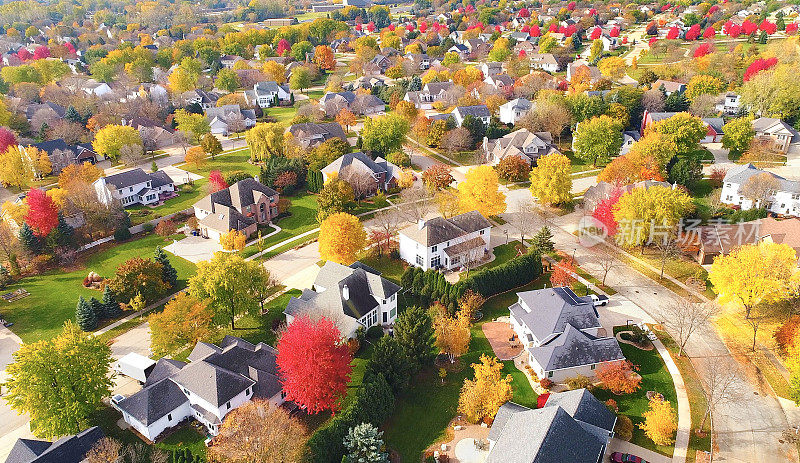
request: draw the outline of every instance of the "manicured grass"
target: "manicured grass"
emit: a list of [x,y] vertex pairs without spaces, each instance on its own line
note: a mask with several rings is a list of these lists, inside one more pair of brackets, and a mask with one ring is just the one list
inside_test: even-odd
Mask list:
[[193,426],[185,425],[166,437],[160,442],[155,445],[155,447],[168,451],[187,448],[191,451],[192,455],[206,456],[206,449],[205,443],[206,435],[199,432]]
[[209,158],[202,166],[196,167],[188,164],[181,167],[186,170],[207,177],[212,170],[219,170],[224,175],[234,171],[240,170],[248,173],[252,175],[258,175],[260,172],[259,166],[249,163],[250,155],[250,151],[248,148],[221,154],[216,156],[213,160]]
[[[116,267],[129,259],[136,257],[148,258],[152,256],[156,247],[168,244],[162,237],[153,234],[149,234],[124,243],[111,242],[81,254],[75,265],[69,269],[57,269],[48,271],[40,275],[23,278],[8,287],[5,291],[13,291],[20,288],[27,290],[32,295],[12,303],[0,303],[4,317],[15,324],[10,328],[27,343],[51,338],[59,333],[63,324],[66,320],[75,318],[75,308],[80,295],[87,299],[92,297],[101,298],[102,292],[82,287],[82,280],[91,270],[106,278],[113,277]],[[179,273],[178,289],[185,287],[188,280],[195,272],[195,265],[187,260],[168,254],[170,261]]]
[[[493,251],[495,256],[494,260],[484,265],[470,270],[470,273],[495,267],[504,264],[518,255],[518,248],[522,247],[521,243],[517,240],[513,240],[506,244],[495,247]],[[467,277],[467,272],[465,271],[460,273],[460,279],[462,280]]]
[[267,116],[275,118],[278,123],[286,124],[288,126],[289,122],[296,116],[297,112],[297,108],[293,106],[286,107],[279,107],[269,108],[265,110]]
[[[668,258],[665,264],[664,269],[665,276],[668,275],[685,284],[690,277],[695,277],[705,281],[707,287],[704,294],[711,299],[715,299],[717,295],[713,292],[713,288],[708,279],[708,272],[701,265],[685,256],[679,256],[674,258]],[[639,253],[630,253],[641,259],[657,269],[656,279],[660,279],[661,261],[661,257],[657,254],[658,250],[646,249],[644,254]]]
[[140,205],[128,208],[130,214],[132,226],[147,222],[153,219],[161,217],[190,208],[200,199],[207,194],[206,187],[208,180],[204,178],[195,181],[191,184],[187,184],[180,186],[179,196],[168,200],[162,205],[154,208]]
[[[317,228],[319,225],[316,220],[316,215],[318,207],[316,196],[307,192],[303,191],[294,196],[287,196],[291,204],[288,210],[289,215],[279,219],[275,222],[282,230],[271,237],[263,240],[261,248],[265,249],[278,243],[285,240]],[[242,252],[245,257],[258,253],[258,246],[250,245]],[[291,247],[299,245],[301,241],[291,243]]]
[[[544,275],[531,283],[522,287],[490,298],[481,309],[484,315],[482,321],[473,325],[471,330],[472,336],[468,353],[459,358],[460,368],[448,373],[443,385],[435,368],[429,368],[413,381],[410,389],[396,400],[394,416],[386,423],[384,437],[388,446],[399,453],[403,461],[410,462],[419,461],[421,455],[428,447],[445,438],[448,424],[456,415],[460,390],[464,380],[473,377],[473,371],[470,365],[479,362],[482,354],[495,356],[482,331],[482,324],[504,315],[508,315],[508,307],[517,300],[516,292],[542,288],[550,275]],[[514,366],[513,361],[504,362],[504,374],[512,374],[513,401],[532,408],[536,406],[537,395],[533,390],[524,374]]]
[[383,277],[388,279],[398,284],[407,265],[402,261],[398,259],[393,259],[388,256],[364,256],[358,260],[368,266],[381,272]]
[[[620,343],[621,348],[626,358],[639,368],[638,372],[642,377],[641,388],[633,394],[615,395],[605,389],[597,389],[593,392],[596,397],[603,402],[610,398],[617,401],[620,414],[628,416],[634,424],[632,443],[660,453],[664,455],[671,456],[674,450],[673,446],[660,446],[655,444],[645,435],[643,430],[639,428],[639,424],[643,422],[642,414],[648,410],[649,402],[646,396],[647,391],[655,391],[664,395],[665,400],[669,401],[675,411],[677,418],[677,396],[671,376],[656,349],[645,351],[628,344]],[[622,326],[614,328],[614,333],[627,329]]]

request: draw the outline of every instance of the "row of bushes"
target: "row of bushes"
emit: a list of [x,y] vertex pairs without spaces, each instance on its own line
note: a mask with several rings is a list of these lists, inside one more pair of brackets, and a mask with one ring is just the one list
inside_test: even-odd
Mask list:
[[456,311],[459,298],[469,289],[477,292],[486,298],[499,294],[524,285],[539,277],[542,273],[541,256],[538,250],[531,248],[528,253],[514,258],[500,265],[482,270],[475,271],[467,278],[455,284],[446,281],[443,274],[435,270],[422,271],[420,268],[411,266],[406,269],[401,278],[401,286],[412,294],[426,301],[437,300],[451,311]]
[[174,449],[169,455],[169,463],[204,463],[205,459],[200,455],[195,455],[188,449]]

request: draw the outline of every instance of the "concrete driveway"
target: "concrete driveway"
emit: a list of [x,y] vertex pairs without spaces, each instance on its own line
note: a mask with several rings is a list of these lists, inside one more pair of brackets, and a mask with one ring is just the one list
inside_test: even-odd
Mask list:
[[213,257],[214,253],[223,250],[218,241],[197,236],[187,236],[186,238],[172,243],[164,247],[164,250],[190,261],[196,264],[200,262],[209,260]]
[[174,165],[170,165],[162,168],[162,170],[170,176],[174,182],[175,185],[177,186],[189,183],[189,181],[195,181],[203,178],[202,176],[176,167]]

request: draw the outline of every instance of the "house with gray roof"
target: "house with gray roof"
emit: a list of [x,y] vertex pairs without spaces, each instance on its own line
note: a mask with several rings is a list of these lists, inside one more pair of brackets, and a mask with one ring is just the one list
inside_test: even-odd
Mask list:
[[797,133],[795,129],[785,122],[776,118],[771,118],[761,117],[752,121],[752,126],[755,132],[755,138],[761,141],[765,141],[775,149],[783,153],[787,152],[790,144]]
[[211,344],[199,342],[188,357],[189,363],[161,358],[146,379],[143,389],[118,402],[115,406],[123,413],[123,419],[137,432],[150,441],[154,441],[166,430],[193,419],[205,426],[211,435],[216,435],[226,415],[231,411],[255,398],[265,399],[276,407],[284,402],[280,377],[276,362],[277,350],[263,342],[255,345],[237,337],[226,336],[218,346]]
[[74,435],[63,437],[54,442],[32,439],[17,439],[6,459],[5,463],[77,463],[85,461],[86,454],[91,450],[94,445],[104,437],[103,430],[95,426]]
[[514,124],[523,117],[532,109],[534,104],[529,100],[525,98],[517,98],[504,104],[499,107],[499,121],[505,124]]
[[[728,170],[724,179],[720,197],[722,203],[740,207],[743,210],[762,207],[773,213],[788,216],[800,216],[800,182],[787,179],[770,172],[759,169],[749,162],[748,164],[737,166]],[[764,186],[752,189],[756,191],[769,190],[762,198],[754,198],[746,194],[748,189],[747,185],[752,182],[760,182]]]
[[471,211],[448,219],[441,217],[437,217],[427,220],[422,220],[399,231],[399,248],[400,258],[411,264],[426,270],[431,269],[442,269],[451,270],[460,268],[471,262],[483,259],[491,251],[491,223],[477,211]]
[[531,69],[537,69],[552,73],[555,73],[559,71],[561,67],[558,61],[552,53],[530,53],[527,55],[530,62]]
[[[256,115],[254,109],[242,109],[239,104],[230,104],[217,107],[212,107],[204,111],[209,124],[211,133],[215,135],[228,136],[231,132],[245,130],[255,126],[256,122]],[[239,127],[228,127],[232,125]]]
[[[63,139],[61,138],[33,144],[31,146],[47,153],[52,168],[52,172],[55,176],[60,173],[62,169],[69,165],[75,164],[78,165],[87,162],[94,164],[98,161],[98,156],[94,151],[91,143],[83,143],[72,145],[66,143]],[[23,149],[26,147],[20,145]],[[29,158],[32,155],[28,154]]]
[[119,201],[124,208],[136,205],[153,205],[175,196],[175,189],[173,180],[162,170],[150,174],[140,168],[130,170],[97,179],[93,185],[99,201],[106,205],[110,204],[114,201]]
[[616,416],[586,389],[578,389],[571,391],[550,394],[544,406],[539,409],[530,409],[512,402],[508,402],[500,407],[488,435],[490,449],[485,463],[541,463],[560,462],[583,463],[601,463],[609,443],[614,434],[613,430],[616,423]]
[[591,377],[598,365],[625,359],[615,338],[605,336],[605,330],[599,322],[599,315],[589,296],[579,297],[569,288],[556,287],[517,293],[518,301],[510,306],[510,324],[525,348],[528,355],[528,362],[539,377],[558,382],[579,375]]
[[246,178],[220,191],[214,192],[198,201],[193,206],[201,235],[218,241],[220,237],[231,230],[241,231],[247,238],[256,233],[259,225],[269,224],[278,214],[278,206],[279,194],[271,188],[252,178]]
[[471,116],[482,121],[487,128],[491,119],[491,113],[486,105],[472,105],[470,106],[458,106],[451,112],[454,118],[457,126],[460,127],[467,116]]
[[334,322],[344,338],[352,338],[360,326],[367,330],[373,326],[393,324],[397,316],[397,296],[401,287],[382,277],[380,272],[359,262],[346,266],[328,260],[320,270],[311,288],[303,290],[300,296],[291,298],[284,312],[289,325],[298,317],[307,316],[314,320],[324,317]]
[[487,162],[494,164],[498,163],[508,156],[516,156],[520,158],[529,165],[534,166],[539,157],[550,154],[559,152],[549,132],[530,132],[527,128],[522,128],[497,139],[493,140],[484,139],[482,147],[485,153]]
[[432,109],[435,102],[443,100],[445,95],[455,84],[449,80],[445,82],[430,82],[424,85],[421,91],[410,91],[405,93],[404,100],[410,102],[415,105],[416,108],[425,110]]
[[[321,170],[326,183],[334,174],[352,185],[357,194],[364,196],[371,196],[380,191],[386,191],[395,187],[400,178],[401,169],[379,156],[373,160],[370,156],[362,152],[345,153]],[[366,179],[374,181],[374,186],[366,186],[362,184]]]
[[333,138],[338,138],[346,142],[347,138],[344,131],[339,123],[335,122],[323,123],[308,123],[292,124],[287,130],[294,138],[295,142],[305,149],[313,148]]
[[274,81],[262,81],[254,84],[253,89],[244,92],[245,98],[248,104],[257,105],[261,108],[266,108],[284,103],[288,104],[291,101],[292,95],[288,84],[279,85]]

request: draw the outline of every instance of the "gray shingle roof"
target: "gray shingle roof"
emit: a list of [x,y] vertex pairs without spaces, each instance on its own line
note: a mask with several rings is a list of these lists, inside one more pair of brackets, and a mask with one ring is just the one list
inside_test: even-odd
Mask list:
[[532,355],[545,371],[550,371],[625,359],[625,358],[615,338],[597,338],[577,328],[568,322],[563,332],[539,347],[530,347],[526,349]]
[[33,439],[18,439],[5,461],[9,463],[77,463],[83,460],[89,451],[104,435],[103,430],[96,426],[87,429],[75,435],[64,437],[52,443]]
[[119,189],[132,186],[140,183],[144,183],[150,180],[150,175],[140,168],[137,168],[126,171],[105,177],[106,183],[112,185],[116,188]]
[[172,377],[175,382],[213,405],[218,407],[223,405],[249,387],[255,384],[253,380],[231,372],[218,365],[213,365],[206,361],[190,363]]
[[398,232],[417,242],[429,246],[438,245],[476,231],[491,227],[491,223],[486,219],[477,211],[471,211],[448,219],[437,217],[425,221],[421,230],[417,223],[403,229]]
[[749,162],[748,164],[736,166],[728,170],[724,179],[724,183],[733,183],[744,186],[751,177],[764,173],[767,173],[777,180],[780,185],[780,191],[796,193],[800,192],[800,182],[787,179],[770,172],[759,169]]
[[136,420],[145,425],[149,425],[176,409],[186,402],[187,398],[178,385],[169,379],[164,379],[145,388],[120,402],[118,406],[121,410],[135,418]]
[[597,313],[589,297],[578,297],[570,288],[556,288],[548,288],[517,293],[521,302],[516,303],[509,307],[512,316],[520,323],[526,326],[536,337],[539,342],[544,342],[554,334],[565,332],[567,323],[578,329],[601,328]]
[[586,389],[577,389],[577,390],[555,393],[551,393],[544,407],[559,406],[562,408],[574,418],[579,421],[587,423],[605,430],[609,432],[613,431],[616,420],[616,416],[601,402],[592,394]]
[[471,115],[475,117],[490,117],[491,113],[486,105],[472,105],[470,106],[459,106],[455,108],[453,112],[458,112],[462,117],[466,117],[467,115]]

